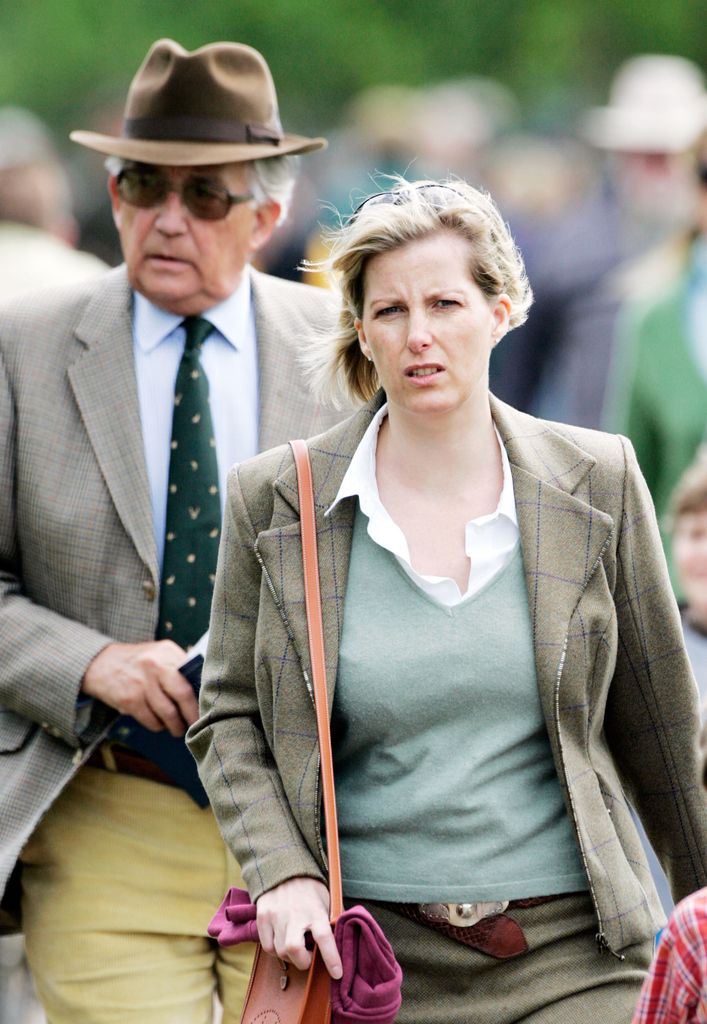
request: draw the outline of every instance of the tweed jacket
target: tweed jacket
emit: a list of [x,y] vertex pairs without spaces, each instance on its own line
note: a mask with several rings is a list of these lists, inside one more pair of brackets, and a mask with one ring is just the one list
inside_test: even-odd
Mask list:
[[[560,783],[582,856],[596,912],[599,946],[618,950],[653,935],[663,918],[626,799],[638,808],[679,897],[707,882],[707,816],[700,781],[698,703],[649,496],[629,443],[624,438],[540,421],[492,399],[492,413],[511,464],[532,627],[539,692]],[[323,878],[326,863],[320,835],[319,755],[311,694],[295,469],[289,447],[281,447],[232,469],[212,613],[210,639],[199,719],[187,735],[223,834],[239,861],[252,898],[295,875]],[[333,697],[356,499],[345,499],[326,517],[348,464],[381,399],[380,395],[350,419],[308,442],[313,470],[329,697]]]
[[[96,701],[88,728],[78,734],[76,700],[87,664],[109,641],[136,642],[154,639],[158,612],[159,574],[135,380],[131,321],[132,294],[122,267],[89,284],[34,294],[8,304],[0,312],[0,894],[21,849],[42,816],[109,727],[114,714]],[[258,346],[260,402],[259,444],[263,450],[299,434],[320,430],[341,418],[313,404],[298,364],[298,351],[312,326],[326,327],[337,303],[324,291],[253,272],[252,281]]]

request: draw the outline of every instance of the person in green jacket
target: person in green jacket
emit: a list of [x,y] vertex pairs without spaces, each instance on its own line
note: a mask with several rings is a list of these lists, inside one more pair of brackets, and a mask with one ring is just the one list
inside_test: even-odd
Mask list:
[[[659,520],[667,511],[671,494],[682,473],[692,461],[707,429],[707,137],[705,133],[698,148],[696,164],[699,186],[696,225],[685,246],[684,268],[678,279],[665,291],[648,302],[631,304],[624,310],[613,399],[608,408],[607,427],[624,433],[631,439],[655,504]],[[665,523],[661,523],[666,554],[671,562],[670,543]],[[671,568],[675,590],[680,592],[679,582]]]

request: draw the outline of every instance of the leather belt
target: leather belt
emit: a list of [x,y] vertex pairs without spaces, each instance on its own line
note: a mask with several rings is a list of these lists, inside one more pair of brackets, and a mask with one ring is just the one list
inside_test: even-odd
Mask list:
[[172,778],[149,759],[125,747],[108,742],[99,745],[84,763],[86,766],[99,768],[116,773],[130,775],[173,787],[177,785]]
[[471,903],[438,903],[418,904],[396,903],[392,906],[409,919],[438,931],[450,938],[496,959],[509,959],[525,953],[529,947],[521,926],[504,911],[508,910],[530,908],[562,898],[570,894],[563,893],[552,895],[506,901]]

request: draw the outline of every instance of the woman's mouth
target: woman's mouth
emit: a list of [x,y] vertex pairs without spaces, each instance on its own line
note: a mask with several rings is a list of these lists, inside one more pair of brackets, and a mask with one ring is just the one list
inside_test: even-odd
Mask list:
[[411,377],[418,378],[431,376],[442,372],[442,368],[435,366],[426,366],[424,367],[417,367],[411,368],[406,371],[406,376]]

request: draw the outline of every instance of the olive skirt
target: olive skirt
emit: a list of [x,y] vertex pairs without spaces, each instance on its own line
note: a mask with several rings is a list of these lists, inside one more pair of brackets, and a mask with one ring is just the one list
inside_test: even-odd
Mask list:
[[436,931],[408,919],[390,903],[346,900],[347,905],[363,903],[381,925],[403,970],[402,1005],[395,1024],[617,1024],[630,1024],[653,951],[653,940],[623,950],[623,961],[609,952],[600,953],[595,940],[596,920],[588,894],[573,894],[535,907],[511,910],[510,914],[523,928],[529,947],[528,952],[509,960],[500,961],[461,944]]

